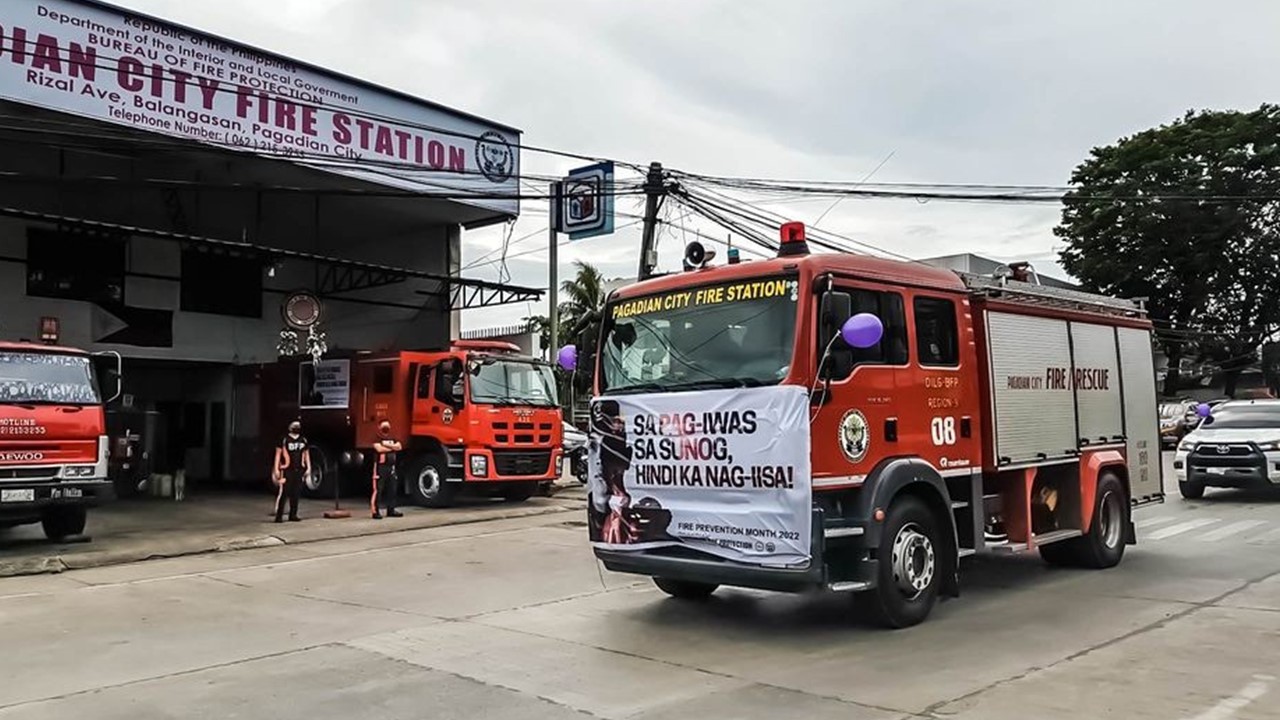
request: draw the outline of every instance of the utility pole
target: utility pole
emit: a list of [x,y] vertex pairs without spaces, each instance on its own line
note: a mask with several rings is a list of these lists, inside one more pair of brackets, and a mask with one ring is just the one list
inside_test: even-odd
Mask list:
[[559,347],[558,332],[559,328],[558,289],[559,285],[558,270],[558,230],[561,207],[561,182],[553,182],[550,187],[551,205],[551,211],[549,217],[549,288],[548,292],[549,302],[548,318],[549,324],[549,338],[548,359],[555,360]]
[[643,222],[642,243],[640,251],[637,280],[642,281],[652,277],[657,264],[657,256],[655,244],[657,235],[658,213],[666,193],[662,164],[654,161],[649,168],[643,188],[646,196],[646,207]]

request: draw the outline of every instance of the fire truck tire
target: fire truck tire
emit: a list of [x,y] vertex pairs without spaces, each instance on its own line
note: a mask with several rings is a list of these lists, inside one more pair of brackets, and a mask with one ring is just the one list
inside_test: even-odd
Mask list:
[[675,580],[664,578],[653,578],[655,585],[662,591],[673,598],[690,601],[703,601],[709,598],[717,590],[719,586],[715,584],[700,583],[688,581]]
[[1068,543],[1077,548],[1079,564],[1087,568],[1102,569],[1114,567],[1121,562],[1126,548],[1126,530],[1128,526],[1130,504],[1123,484],[1114,472],[1104,471],[1099,477],[1093,517],[1089,533],[1082,537]]
[[1081,565],[1079,549],[1070,541],[1062,541],[1046,545],[1040,546],[1038,550],[1043,561],[1050,565],[1060,567],[1075,567]]
[[446,482],[447,462],[444,456],[436,453],[425,453],[416,456],[409,462],[405,479],[411,497],[416,505],[429,508],[442,508],[452,506],[457,487],[456,484]]
[[334,483],[340,482],[340,473],[331,455],[322,448],[316,445],[310,445],[309,452],[311,467],[310,477],[304,478],[302,489],[302,496],[313,499],[333,499],[335,492]]
[[506,487],[501,490],[500,495],[506,502],[517,503],[526,501],[538,493],[540,486],[539,482],[534,481],[515,484]]
[[60,506],[48,510],[42,515],[41,522],[44,533],[49,540],[60,541],[70,537],[82,534],[85,528],[87,520],[87,509],[82,506]]
[[1125,529],[1128,524],[1129,506],[1123,485],[1115,473],[1103,472],[1099,478],[1093,517],[1089,533],[1075,539],[1058,542],[1038,548],[1044,562],[1054,566],[1102,569],[1113,567],[1121,561],[1126,546]]
[[890,506],[883,528],[877,559],[877,585],[875,589],[855,596],[858,609],[877,625],[893,629],[905,628],[919,624],[927,618],[936,602],[943,580],[945,547],[941,542],[940,521],[924,502],[914,496],[901,496]]
[[1203,484],[1193,482],[1179,481],[1179,492],[1184,499],[1193,500],[1203,499],[1205,488]]

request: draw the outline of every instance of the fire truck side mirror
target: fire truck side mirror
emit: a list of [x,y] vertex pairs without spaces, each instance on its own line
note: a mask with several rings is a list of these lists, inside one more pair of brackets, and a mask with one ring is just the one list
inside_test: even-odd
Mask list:
[[854,362],[852,350],[839,338],[843,325],[853,315],[853,305],[851,293],[828,291],[823,294],[820,307],[819,330],[817,341],[817,356],[819,360],[819,373],[822,378],[840,380],[848,377],[853,372]]
[[113,351],[96,354],[93,359],[101,393],[104,404],[113,402],[122,395],[122,358],[120,354]]

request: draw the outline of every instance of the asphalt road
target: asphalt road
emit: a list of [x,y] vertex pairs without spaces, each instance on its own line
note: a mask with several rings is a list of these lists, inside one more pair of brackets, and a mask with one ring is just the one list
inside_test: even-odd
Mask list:
[[1103,572],[1049,569],[1033,557],[983,560],[965,568],[962,598],[942,604],[925,626],[889,633],[852,623],[845,599],[835,596],[789,597],[724,589],[705,605],[667,600],[643,580],[601,574],[589,553],[578,515],[565,514],[81,571],[62,575],[0,580],[0,678],[0,718],[362,718],[640,718],[976,718],[1275,719],[1280,709],[1280,499],[1220,490],[1197,502],[1182,502],[1174,493],[1167,504],[1140,513],[1140,540],[1119,568]]

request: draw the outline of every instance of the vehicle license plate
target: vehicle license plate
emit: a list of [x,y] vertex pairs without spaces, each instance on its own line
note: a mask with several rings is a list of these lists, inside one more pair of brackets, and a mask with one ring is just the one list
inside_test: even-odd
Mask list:
[[1225,475],[1227,472],[1227,468],[1217,467],[1211,467],[1207,469],[1209,474],[1214,475]]
[[8,503],[27,502],[33,502],[35,499],[35,493],[34,489],[8,489],[6,490],[0,490],[0,502]]

